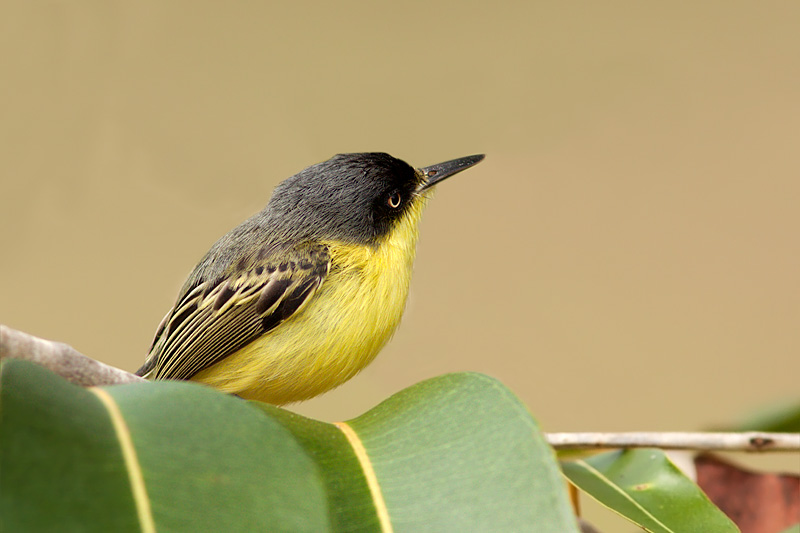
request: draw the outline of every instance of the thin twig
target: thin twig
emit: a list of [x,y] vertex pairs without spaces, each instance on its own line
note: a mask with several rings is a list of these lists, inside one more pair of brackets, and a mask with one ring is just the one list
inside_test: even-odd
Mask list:
[[83,386],[100,386],[145,381],[138,376],[87,357],[66,344],[46,340],[21,332],[0,324],[0,361],[8,359],[21,359],[31,361],[45,367],[73,383]]
[[[555,449],[641,448],[648,447],[677,450],[762,452],[767,451],[800,451],[800,433],[774,433],[754,432],[732,433],[644,432],[623,433],[547,433],[547,440]],[[74,383],[83,386],[100,386],[145,381],[143,378],[87,357],[65,344],[46,340],[0,325],[0,361],[7,359],[24,359],[41,365]]]
[[739,451],[754,452],[777,451],[795,452],[800,451],[800,433],[743,432],[739,433],[693,432],[627,432],[623,433],[550,433],[546,435],[550,445],[557,449],[637,448],[654,448],[678,450],[717,451]]

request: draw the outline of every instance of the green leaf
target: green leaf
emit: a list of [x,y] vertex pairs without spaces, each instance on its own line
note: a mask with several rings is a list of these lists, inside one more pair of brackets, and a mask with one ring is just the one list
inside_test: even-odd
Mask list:
[[708,499],[698,486],[683,474],[668,458],[663,451],[656,449],[639,449],[608,452],[583,460],[562,463],[562,469],[571,482],[602,504],[648,531],[656,533],[677,532],[713,532],[717,533],[738,532],[738,528]]
[[[495,380],[479,374],[453,374],[421,383],[394,396],[350,423],[370,456],[378,480],[387,480],[382,485],[384,497],[396,528],[411,531],[528,531],[535,523],[537,531],[567,532],[577,530],[564,483],[552,450],[528,411],[510,391]],[[402,472],[415,472],[412,479]]]
[[[247,403],[201,386],[183,382],[144,383],[84,390],[33,364],[14,360],[3,363],[0,387],[0,470],[2,531],[176,531],[330,531],[325,490],[318,468],[288,431]],[[126,446],[132,442],[134,458],[124,456]],[[143,480],[144,493],[136,494]]]
[[139,530],[136,511],[121,450],[106,411],[94,395],[30,363],[21,363],[13,360],[2,363],[2,384],[0,390],[0,518],[0,531],[49,531],[58,526],[64,531],[78,531],[85,525],[87,531],[132,531]]
[[[336,452],[341,461],[352,461],[357,455],[377,487],[371,499],[377,515],[387,517],[395,531],[529,531],[565,533],[578,530],[568,499],[564,482],[553,453],[532,417],[515,396],[497,381],[480,374],[464,373],[446,375],[420,383],[393,396],[365,414],[338,427],[349,433],[346,451]],[[307,425],[306,419],[269,406],[262,407],[283,419],[290,430]],[[333,446],[320,452],[317,439],[309,439],[314,453],[331,456]],[[330,435],[328,439],[338,450],[342,443],[341,438]],[[359,485],[360,496],[369,495],[367,486]]]
[[255,406],[264,410],[267,415],[282,424],[293,434],[299,444],[305,448],[306,452],[318,465],[328,494],[332,527],[332,531],[380,531],[380,525],[376,509],[365,476],[358,459],[344,434],[335,425],[313,420],[274,406],[257,402],[250,402]]
[[750,416],[743,422],[731,430],[735,431],[795,432],[800,432],[800,403],[793,402],[766,407]]
[[475,530],[578,531],[554,457],[529,413],[509,391],[492,379],[477,374],[454,374],[428,381],[399,393],[355,420],[334,425],[316,421],[270,406],[241,400],[192,383],[177,382],[142,383],[84,390],[31,363],[11,360],[0,371],[0,531],[58,530],[63,531],[432,531]]

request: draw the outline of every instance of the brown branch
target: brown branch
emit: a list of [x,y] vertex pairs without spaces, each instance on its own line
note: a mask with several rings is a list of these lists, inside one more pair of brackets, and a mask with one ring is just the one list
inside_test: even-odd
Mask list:
[[145,381],[143,378],[92,359],[80,353],[67,344],[45,340],[10,328],[0,324],[0,362],[9,359],[20,359],[34,362],[54,372],[75,384],[83,386],[100,386]]
[[800,451],[800,433],[777,433],[755,432],[727,433],[707,432],[629,432],[627,433],[550,433],[546,435],[550,445],[557,449],[636,448],[654,448],[678,450],[717,451],[744,451],[748,452],[787,451],[795,452]]

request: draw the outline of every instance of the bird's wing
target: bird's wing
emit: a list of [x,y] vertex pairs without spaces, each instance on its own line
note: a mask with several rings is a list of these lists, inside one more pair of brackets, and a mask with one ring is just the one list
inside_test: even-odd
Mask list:
[[306,245],[289,253],[255,260],[249,265],[222,279],[203,281],[184,294],[167,316],[158,330],[148,359],[138,373],[154,379],[189,379],[198,372],[209,367],[277,326],[298,311],[313,296],[329,272],[330,260],[327,248],[321,245]]

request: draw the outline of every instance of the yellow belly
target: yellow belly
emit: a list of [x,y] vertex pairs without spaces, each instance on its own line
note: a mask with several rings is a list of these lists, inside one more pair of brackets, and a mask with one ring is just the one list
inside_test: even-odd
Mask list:
[[307,399],[332,389],[352,377],[372,361],[394,332],[400,321],[406,302],[415,252],[418,222],[424,201],[412,207],[415,212],[403,219],[376,248],[328,242],[331,257],[331,270],[317,292],[303,309],[273,330],[212,366],[196,374],[192,379],[239,396],[279,405]]

